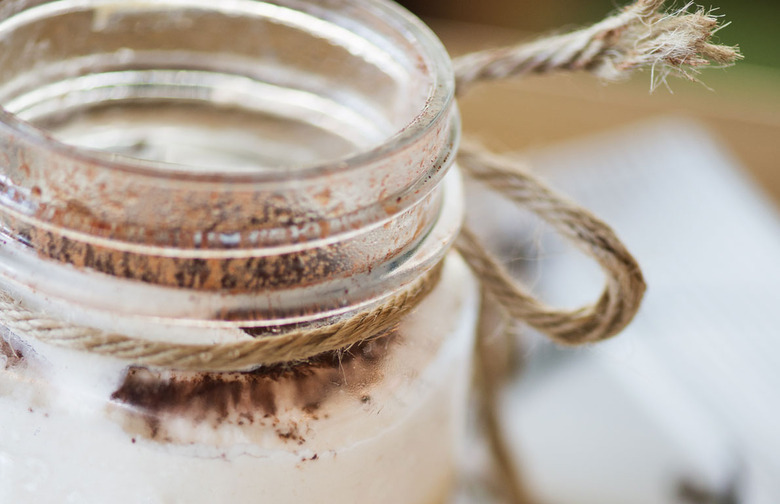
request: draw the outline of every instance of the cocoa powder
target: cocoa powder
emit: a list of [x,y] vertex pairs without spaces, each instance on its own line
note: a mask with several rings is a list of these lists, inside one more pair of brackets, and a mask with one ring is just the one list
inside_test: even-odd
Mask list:
[[24,356],[21,350],[11,345],[4,337],[0,336],[0,356],[5,357],[5,364],[4,368],[7,370],[22,365],[25,360]]
[[231,292],[243,292],[299,286],[303,287],[335,276],[362,272],[344,259],[337,245],[276,256],[210,259],[204,258],[186,258],[155,256],[116,250],[72,239],[52,232],[30,229],[27,233],[32,244],[42,256],[59,262],[113,276],[157,285],[198,290],[215,290]]
[[302,415],[293,415],[311,421],[319,419],[322,406],[335,392],[345,392],[356,401],[363,403],[370,400],[369,389],[383,377],[382,363],[388,351],[402,340],[397,330],[379,338],[356,345],[348,350],[323,354],[303,363],[272,366],[246,372],[213,373],[155,370],[138,367],[129,368],[121,384],[110,397],[123,419],[122,424],[131,434],[162,442],[187,443],[188,439],[171,424],[183,421],[195,426],[208,426],[215,430],[225,426],[273,428],[280,439],[301,444],[305,440],[302,433],[305,429],[298,421],[283,420],[284,414],[296,410]]

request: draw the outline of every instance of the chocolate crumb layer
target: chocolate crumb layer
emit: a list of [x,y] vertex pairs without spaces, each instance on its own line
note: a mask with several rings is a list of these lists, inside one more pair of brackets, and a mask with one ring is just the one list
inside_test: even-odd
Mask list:
[[319,420],[324,403],[336,392],[345,392],[359,402],[365,403],[368,388],[383,377],[383,359],[391,346],[397,344],[401,337],[396,331],[383,336],[354,346],[347,351],[326,353],[299,364],[270,366],[247,372],[228,372],[222,373],[155,370],[138,367],[129,368],[120,386],[110,397],[119,412],[126,430],[155,441],[181,443],[192,442],[176,427],[183,421],[192,426],[200,428],[206,426],[217,431],[226,426],[236,426],[246,429],[273,429],[278,438],[286,442],[301,444],[305,442],[306,425],[284,419],[286,413],[299,412],[294,416],[307,422]]

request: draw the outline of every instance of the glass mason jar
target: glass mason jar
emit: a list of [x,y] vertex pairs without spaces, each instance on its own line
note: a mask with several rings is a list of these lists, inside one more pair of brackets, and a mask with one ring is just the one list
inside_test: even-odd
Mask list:
[[402,9],[382,0],[232,0],[226,3],[203,0],[17,0],[0,4],[0,290],[26,309],[73,324],[148,340],[196,344],[221,344],[331,323],[377,306],[420,279],[441,270],[434,288],[394,329],[341,351],[325,353],[304,361],[219,372],[147,368],[117,358],[45,344],[21,330],[0,329],[0,503],[154,504],[340,502],[427,504],[446,502],[454,479],[455,453],[463,429],[478,297],[475,281],[451,247],[462,220],[461,180],[453,161],[460,130],[450,61],[443,47],[424,25]]

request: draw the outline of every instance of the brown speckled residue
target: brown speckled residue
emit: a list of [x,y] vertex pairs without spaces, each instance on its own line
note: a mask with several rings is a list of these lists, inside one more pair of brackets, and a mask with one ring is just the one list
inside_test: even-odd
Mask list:
[[270,429],[284,442],[303,444],[309,423],[318,420],[322,414],[323,405],[337,392],[345,392],[359,404],[366,403],[370,387],[383,377],[383,359],[391,345],[397,344],[401,338],[396,331],[382,337],[353,346],[349,351],[327,353],[295,365],[279,365],[248,372],[211,373],[155,370],[138,367],[129,368],[120,387],[111,395],[124,427],[132,434],[161,442],[192,443],[173,425],[182,426],[181,422],[200,428],[207,427],[217,431],[226,426],[239,427],[243,429]]
[[0,337],[0,353],[5,359],[4,369],[9,369],[21,366],[25,362],[24,356],[21,350],[12,346],[4,337]]
[[28,231],[31,242],[42,256],[80,268],[88,269],[116,277],[158,285],[196,290],[215,290],[231,292],[242,292],[310,285],[336,275],[359,272],[349,262],[345,261],[336,245],[282,255],[239,258],[190,258],[154,256],[117,250],[69,238],[53,232],[33,229]]

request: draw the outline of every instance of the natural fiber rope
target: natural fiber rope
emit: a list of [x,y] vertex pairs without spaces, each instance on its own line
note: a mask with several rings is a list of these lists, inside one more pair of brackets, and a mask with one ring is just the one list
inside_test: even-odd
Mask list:
[[301,361],[325,352],[345,349],[356,343],[382,335],[397,325],[438,283],[442,267],[442,262],[407,287],[375,308],[327,326],[295,330],[278,335],[262,336],[246,341],[212,344],[187,344],[151,341],[79,326],[29,310],[5,293],[0,293],[0,322],[19,335],[31,337],[53,345],[100,354],[130,361],[134,365],[204,371],[236,371],[264,365]]
[[483,486],[491,493],[501,493],[511,504],[529,504],[533,502],[530,491],[524,481],[523,472],[503,432],[500,403],[503,386],[508,376],[516,374],[518,366],[523,365],[518,361],[516,325],[500,307],[490,302],[490,296],[483,287],[481,308],[478,324],[478,335],[475,354],[474,365],[477,413],[482,425],[485,443],[491,455],[493,464],[488,479]]
[[[599,263],[605,273],[606,287],[596,303],[573,311],[552,308],[529,293],[522,284],[516,281],[501,263],[467,227],[463,229],[455,245],[481,282],[485,298],[496,301],[512,321],[521,321],[542,332],[561,345],[574,345],[596,342],[617,334],[630,322],[638,310],[646,287],[641,271],[636,261],[617,237],[610,227],[583,208],[558,195],[532,174],[518,161],[495,155],[473,144],[463,144],[458,157],[459,165],[467,176],[488,186],[520,206],[533,212]],[[490,367],[491,359],[485,334],[479,334],[477,343],[475,364],[484,430],[495,467],[495,472],[507,501],[512,504],[531,504],[533,500],[507,444],[501,425],[498,395],[501,386],[500,379]]]
[[558,195],[514,160],[487,152],[472,144],[466,144],[461,147],[458,159],[459,165],[469,177],[484,184],[539,216],[598,262],[606,274],[607,284],[599,300],[594,304],[574,311],[552,308],[529,293],[481,243],[471,230],[464,228],[459,236],[456,247],[480,280],[487,291],[507,312],[513,319],[522,321],[547,335],[559,344],[572,345],[595,342],[617,334],[630,322],[638,309],[646,287],[638,264],[609,226],[581,207]]
[[[637,262],[609,227],[586,210],[557,194],[532,174],[520,161],[496,155],[472,143],[463,143],[457,160],[465,174],[536,214],[599,263],[606,276],[606,287],[596,303],[573,311],[554,309],[532,296],[481,243],[471,230],[464,228],[455,246],[481,281],[484,294],[498,302],[511,319],[522,321],[547,335],[559,344],[568,345],[596,342],[620,332],[632,319],[640,305],[646,286]],[[653,72],[651,90],[671,73],[693,80],[698,67],[713,63],[727,66],[742,57],[737,48],[711,44],[710,39],[718,28],[717,19],[700,9],[688,14],[689,4],[675,13],[666,15],[659,12],[665,0],[639,0],[615,15],[590,27],[567,34],[544,38],[535,42],[468,54],[454,61],[458,95],[462,96],[474,83],[533,74],[544,74],[562,71],[586,70],[605,80],[619,80],[636,68],[649,67]],[[533,498],[508,447],[500,420],[497,394],[501,386],[500,379],[492,369],[485,333],[478,335],[476,370],[485,433],[505,499],[512,504],[532,504]]]
[[634,69],[645,67],[654,70],[653,85],[663,81],[671,73],[693,80],[698,68],[710,64],[727,65],[742,57],[737,48],[713,44],[709,41],[719,28],[717,18],[702,9],[689,13],[690,3],[674,13],[666,14],[660,12],[665,0],[640,0],[591,27],[565,34],[543,38],[534,42],[473,53],[457,58],[454,62],[458,93],[462,94],[476,82],[502,79],[533,74],[544,74],[560,71],[585,70],[605,80],[617,80],[625,77]]
[[[607,286],[596,304],[572,312],[548,307],[515,281],[469,229],[464,229],[456,245],[487,290],[513,317],[526,322],[560,343],[570,345],[594,342],[616,334],[634,317],[646,287],[637,264],[609,227],[581,208],[560,197],[516,163],[467,144],[457,158],[467,174],[538,214],[599,262],[607,276]],[[736,50],[708,43],[718,21],[701,11],[689,14],[681,10],[671,16],[658,13],[663,0],[640,0],[617,15],[587,29],[505,49],[477,53],[454,60],[459,95],[477,81],[559,70],[586,69],[604,78],[615,78],[637,67],[662,65],[668,71],[690,75],[685,71],[711,61],[722,65],[740,57]],[[440,274],[441,265],[379,306],[327,326],[300,329],[278,335],[261,336],[247,341],[201,345],[156,342],[77,326],[28,310],[5,294],[0,295],[0,322],[22,335],[57,345],[122,358],[138,365],[207,371],[239,370],[262,365],[304,360],[320,353],[345,348],[391,329],[433,289]]]

